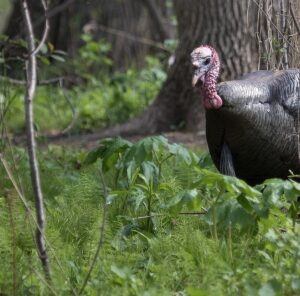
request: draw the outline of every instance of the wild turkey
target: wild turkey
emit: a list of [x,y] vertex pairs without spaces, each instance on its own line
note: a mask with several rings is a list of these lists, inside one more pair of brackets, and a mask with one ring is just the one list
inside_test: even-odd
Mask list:
[[300,151],[299,139],[300,117],[300,70],[296,69],[277,71],[259,71],[248,74],[237,80],[216,84],[219,73],[220,64],[218,54],[212,47],[203,45],[195,49],[191,54],[191,59],[194,69],[193,85],[198,88],[202,94],[204,106],[206,110],[206,133],[209,150],[215,164],[221,173],[229,175],[235,175],[252,185],[263,182],[266,178],[286,178],[291,172],[300,174],[300,163],[299,159]]

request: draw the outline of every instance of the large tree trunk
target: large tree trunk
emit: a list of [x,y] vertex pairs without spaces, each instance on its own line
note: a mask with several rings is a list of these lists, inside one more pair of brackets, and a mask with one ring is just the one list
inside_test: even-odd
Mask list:
[[221,79],[234,79],[245,73],[256,70],[258,57],[256,45],[255,28],[256,7],[249,5],[249,0],[209,0],[174,0],[175,10],[178,22],[179,45],[175,54],[175,62],[169,71],[167,79],[153,104],[140,116],[121,126],[116,127],[107,131],[107,135],[116,133],[125,134],[141,133],[145,134],[171,130],[180,127],[197,130],[204,127],[203,109],[199,98],[199,94],[194,91],[191,85],[192,74],[190,62],[190,54],[193,49],[200,44],[209,44],[215,47],[220,54],[222,65]]

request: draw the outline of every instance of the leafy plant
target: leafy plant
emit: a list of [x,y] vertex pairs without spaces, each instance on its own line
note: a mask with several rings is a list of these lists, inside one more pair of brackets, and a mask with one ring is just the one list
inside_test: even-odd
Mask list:
[[[90,152],[69,150],[58,146],[51,146],[39,155],[42,177],[47,209],[47,245],[51,258],[55,286],[61,295],[69,295],[79,290],[85,278],[96,250],[104,203],[102,185],[98,176],[99,164],[103,167],[108,196],[105,201],[108,212],[104,244],[84,292],[88,295],[168,295],[172,294],[187,295],[299,295],[299,225],[296,213],[299,184],[292,180],[269,180],[255,187],[250,187],[244,182],[235,178],[221,175],[213,168],[206,153],[191,151],[177,144],[169,143],[163,136],[144,138],[134,144],[121,138],[103,140],[95,150]],[[0,256],[4,267],[0,273],[0,292],[13,294],[12,286],[15,280],[17,294],[32,295],[41,294],[49,289],[38,277],[40,272],[32,232],[32,220],[20,201],[4,169],[0,165],[0,236]],[[33,202],[29,188],[28,167],[24,148],[14,148],[13,153],[14,161],[9,159],[9,150],[3,152],[11,169],[17,163],[14,173],[21,182],[28,204],[32,207]],[[9,198],[12,202],[10,211]]]

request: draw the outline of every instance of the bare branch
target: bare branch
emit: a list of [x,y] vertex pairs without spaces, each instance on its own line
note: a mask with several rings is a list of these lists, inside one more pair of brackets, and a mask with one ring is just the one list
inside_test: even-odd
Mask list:
[[33,27],[27,2],[26,0],[21,0],[23,16],[25,25],[29,56],[26,65],[26,72],[27,84],[25,98],[26,127],[27,131],[27,141],[32,185],[35,198],[35,204],[37,220],[36,239],[37,247],[40,259],[41,260],[45,276],[48,282],[51,282],[51,273],[48,255],[46,248],[44,235],[45,223],[45,216],[43,200],[38,163],[36,153],[36,144],[34,134],[34,124],[33,103],[37,82],[37,64],[35,48]]
[[276,25],[272,20],[268,14],[261,6],[256,0],[252,0],[256,5],[260,11],[264,14],[266,19],[272,26],[281,37],[290,47],[291,48],[297,53],[299,53],[298,49],[294,46],[289,41],[279,29]]
[[78,111],[77,113],[76,109],[68,95],[63,87],[63,81],[62,78],[59,82],[61,88],[63,93],[64,97],[69,105],[72,113],[72,119],[70,123],[68,125],[61,133],[63,135],[67,134],[74,126],[78,117]]
[[[63,77],[54,77],[49,79],[43,80],[37,80],[37,85],[49,85],[53,84],[58,83],[62,80],[66,80],[71,77],[67,77],[61,76]],[[0,81],[4,81],[12,84],[21,85],[27,85],[27,81],[23,80],[20,80],[3,76],[0,76]]]
[[150,46],[160,49],[169,53],[173,53],[172,52],[162,44],[158,42],[156,42],[147,38],[137,36],[124,31],[112,28],[107,27],[100,24],[92,23],[91,23],[84,26],[84,31],[88,32],[94,30],[98,30],[127,39],[136,42]]
[[43,34],[40,42],[37,47],[36,47],[32,53],[32,55],[36,55],[39,52],[46,41],[49,31],[50,27],[49,20],[47,16],[47,8],[48,10],[47,3],[46,4],[45,0],[41,0],[44,9],[45,15],[45,25]]
[[[50,19],[58,14],[59,14],[69,7],[75,0],[68,0],[57,6],[52,9],[46,13],[46,18]],[[44,20],[44,17],[40,17],[34,24],[34,28],[42,24]]]

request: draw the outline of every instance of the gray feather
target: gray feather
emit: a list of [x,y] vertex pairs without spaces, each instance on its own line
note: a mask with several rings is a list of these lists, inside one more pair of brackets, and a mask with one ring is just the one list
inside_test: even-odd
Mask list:
[[222,151],[224,143],[227,143],[234,161],[234,168],[237,176],[253,184],[261,182],[268,178],[276,177],[287,178],[290,169],[295,173],[300,173],[300,164],[298,154],[298,133],[300,102],[300,71],[296,69],[281,71],[260,71],[248,74],[240,80],[226,82],[218,84],[218,93],[223,100],[223,108],[216,110],[207,110],[206,114],[207,124],[207,141],[213,159],[218,169],[221,170],[223,161]]
[[231,151],[226,143],[224,143],[222,147],[220,158],[220,172],[225,175],[232,176],[236,176],[234,166],[233,160],[232,156]]

